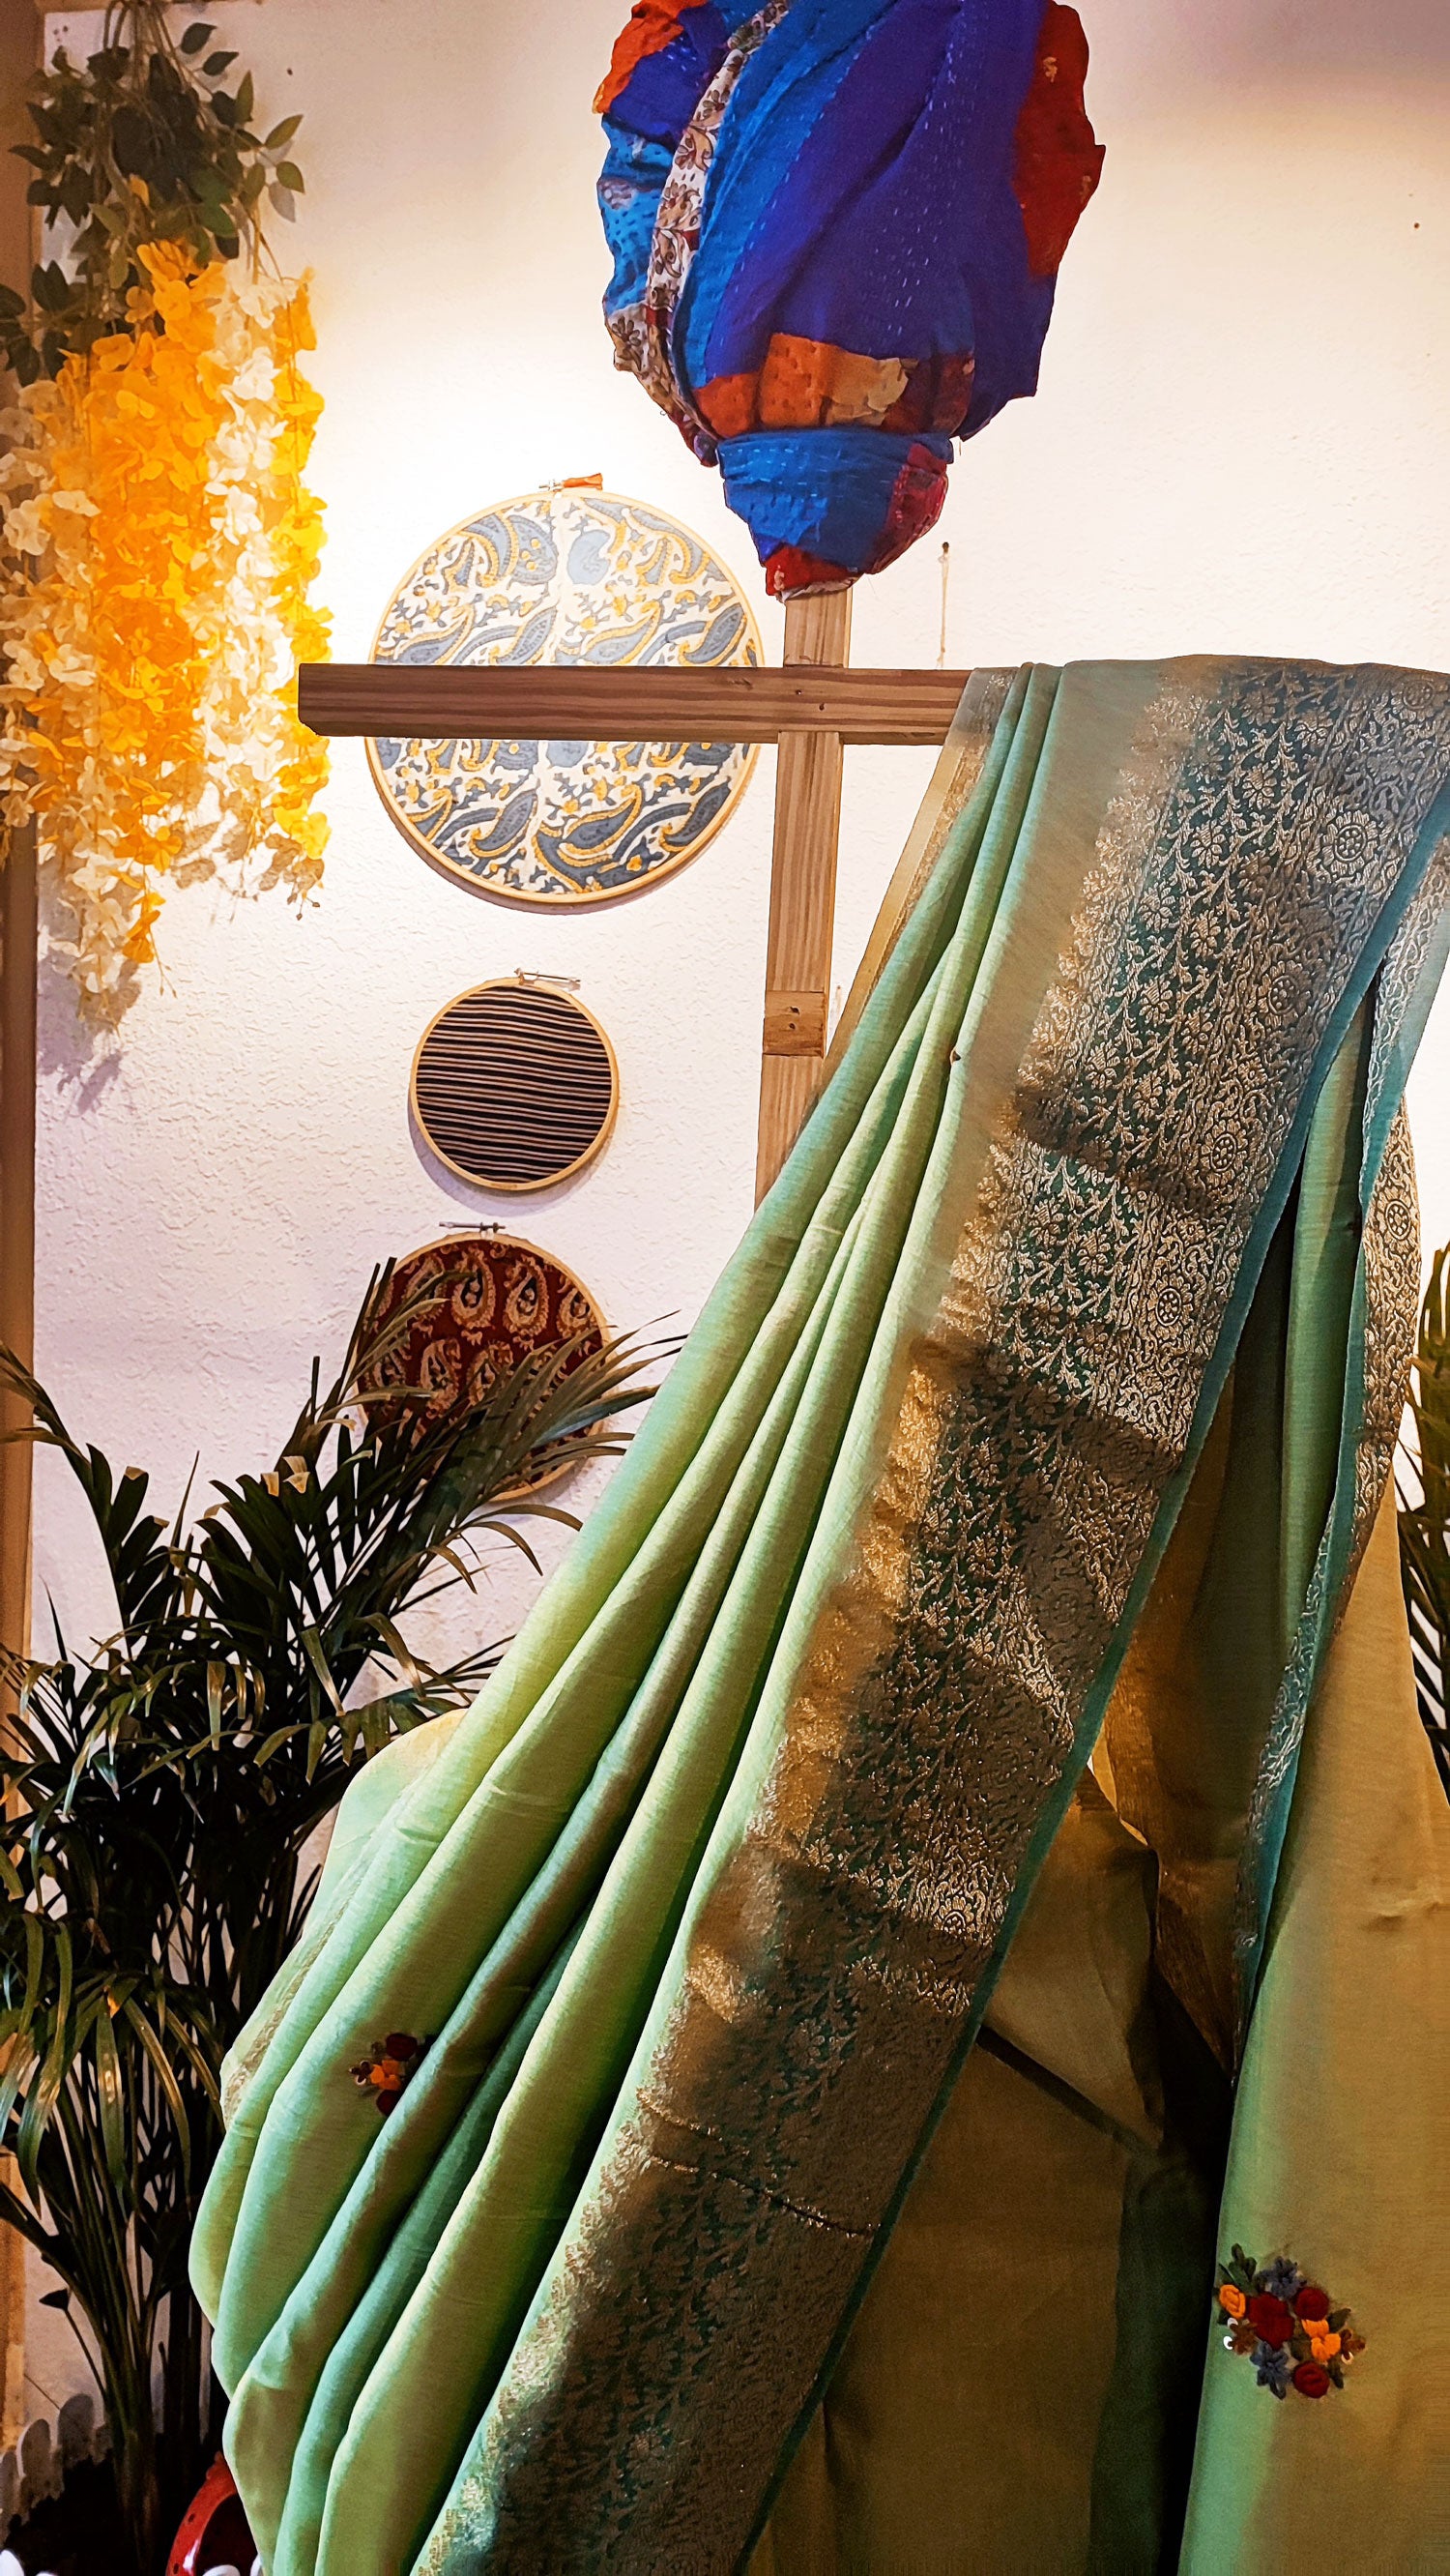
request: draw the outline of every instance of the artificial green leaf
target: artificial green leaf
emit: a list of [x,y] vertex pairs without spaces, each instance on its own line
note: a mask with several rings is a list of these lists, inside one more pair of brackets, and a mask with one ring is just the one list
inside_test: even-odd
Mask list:
[[114,2035],[112,2011],[108,1997],[93,2026],[92,2041],[96,2067],[103,2150],[107,2168],[117,2192],[123,2194],[126,2189],[124,2091],[121,2062]]
[[183,2097],[159,2036],[144,2011],[133,1997],[128,1997],[122,2009],[153,2068],[160,2083],[176,2128],[178,2146],[183,2172],[189,2177],[191,2158],[191,2130]]
[[294,194],[305,193],[305,185],[302,175],[295,164],[290,161],[285,161],[277,165],[275,176],[276,184]]
[[195,23],[186,29],[179,41],[179,49],[184,55],[191,56],[201,52],[215,32],[215,27],[209,24]]
[[34,270],[32,283],[35,300],[44,311],[53,313],[64,309],[70,298],[70,284],[58,263],[52,261]]

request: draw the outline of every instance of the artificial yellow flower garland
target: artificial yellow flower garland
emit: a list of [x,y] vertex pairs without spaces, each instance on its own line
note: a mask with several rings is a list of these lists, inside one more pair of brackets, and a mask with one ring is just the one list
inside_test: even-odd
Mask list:
[[113,1024],[136,993],[140,968],[155,959],[154,928],[165,884],[221,875],[238,892],[280,885],[299,902],[318,884],[327,829],[315,802],[328,774],[325,747],[298,725],[291,700],[295,663],[326,654],[327,619],[308,602],[322,540],[321,507],[302,482],[321,401],[300,370],[299,353],[314,345],[305,288],[225,261],[200,266],[182,246],[163,242],[140,251],[144,282],[128,296],[126,329],[66,358],[54,378],[29,384],[0,428],[10,447],[0,462],[0,654],[3,658],[0,812],[10,827],[35,818],[43,866],[60,900],[61,924],[51,944],[67,958],[87,1018]]

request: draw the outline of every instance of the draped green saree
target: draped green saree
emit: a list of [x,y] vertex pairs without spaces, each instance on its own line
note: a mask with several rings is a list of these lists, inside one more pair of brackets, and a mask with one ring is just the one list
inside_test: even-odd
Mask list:
[[[1450,682],[1393,671],[1194,661],[978,675],[963,707],[899,932],[838,1068],[598,1510],[475,1709],[384,1754],[348,1795],[312,1926],[231,2064],[228,2132],[194,2250],[231,2411],[227,2443],[270,2576],[600,2570],[646,2576],[1037,2570],[1437,2565],[1431,2489],[1448,2400],[1427,2397],[1450,2306],[1444,2235],[1418,2206],[1445,2078],[1427,2023],[1445,1979],[1445,1817],[1414,1711],[1385,1493],[1417,1290],[1417,1229],[1399,1096],[1447,944]],[[1279,2401],[1210,2328],[1216,2257],[1234,2241],[1295,2258],[1353,2308],[1368,2348],[1328,2402]],[[433,2040],[392,2117],[378,2121],[348,2070],[395,2029]]]

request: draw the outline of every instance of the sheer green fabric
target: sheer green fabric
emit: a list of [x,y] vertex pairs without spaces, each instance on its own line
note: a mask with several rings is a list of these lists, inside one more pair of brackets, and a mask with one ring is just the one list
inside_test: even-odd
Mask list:
[[[1216,1851],[1198,1872],[1219,1907],[1202,1938],[1229,2022],[1252,2001],[1307,1707],[1384,1478],[1384,1362],[1396,1295],[1369,1255],[1406,1042],[1436,965],[1450,735],[1445,684],[1410,675],[1196,662],[1021,673],[944,792],[936,859],[841,1065],[599,1509],[474,1711],[382,1757],[347,1800],[313,1928],[235,2056],[229,2133],[198,2232],[194,2269],[233,2404],[227,2444],[271,2576],[481,2568],[729,2569],[747,2553],[882,2268],[1049,1851],[1088,1795],[1081,1776],[1209,1435],[1275,1235],[1286,1245],[1272,1601],[1262,1625],[1257,1776],[1239,1785],[1237,1894]],[[371,2121],[346,2070],[381,2030],[436,2035],[390,2121]],[[998,2070],[1034,2045],[994,2024]]]

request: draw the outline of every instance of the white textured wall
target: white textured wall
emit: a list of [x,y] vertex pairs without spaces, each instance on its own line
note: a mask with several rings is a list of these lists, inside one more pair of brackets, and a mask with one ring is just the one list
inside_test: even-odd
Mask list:
[[[176,1491],[197,1448],[211,1473],[272,1454],[314,1347],[334,1348],[371,1264],[471,1215],[517,1222],[578,1269],[618,1325],[693,1313],[750,1209],[771,790],[768,755],[738,816],[696,865],[637,901],[563,918],[499,907],[446,883],[411,855],[378,806],[358,745],[337,749],[323,902],[299,922],[273,900],[233,914],[202,891],[175,898],[162,925],[166,978],[130,1016],[117,1056],[88,1059],[63,985],[44,991],[39,1183],[39,1366],[79,1428]],[[953,552],[952,662],[1227,649],[1450,665],[1450,423],[1445,346],[1450,303],[1450,8],[1430,0],[1080,0],[1094,50],[1089,103],[1109,153],[1104,183],[1068,256],[1039,399],[1008,414],[957,465],[944,529]],[[750,549],[707,476],[611,361],[597,309],[606,266],[591,197],[599,144],[589,105],[625,0],[232,0],[226,34],[254,66],[264,119],[300,109],[308,199],[284,249],[314,267],[325,412],[314,465],[331,527],[324,576],[339,657],[363,657],[391,585],[430,538],[481,504],[553,477],[592,471],[691,520],[750,579]],[[521,965],[575,974],[618,1045],[625,1105],[608,1154],[574,1184],[525,1202],[488,1199],[420,1161],[405,1114],[408,1065],[424,1022],[461,985]],[[850,755],[837,971],[846,982],[930,755]],[[857,594],[857,661],[930,661],[938,638],[933,542]],[[1429,1234],[1450,1235],[1450,1009],[1430,1037],[1413,1097]],[[36,1573],[82,1623],[105,1616],[73,1510],[43,1477]],[[514,1613],[514,1584],[477,1614],[492,1629]],[[761,605],[768,651],[778,651],[779,611]],[[80,46],[96,22],[55,17]]]

